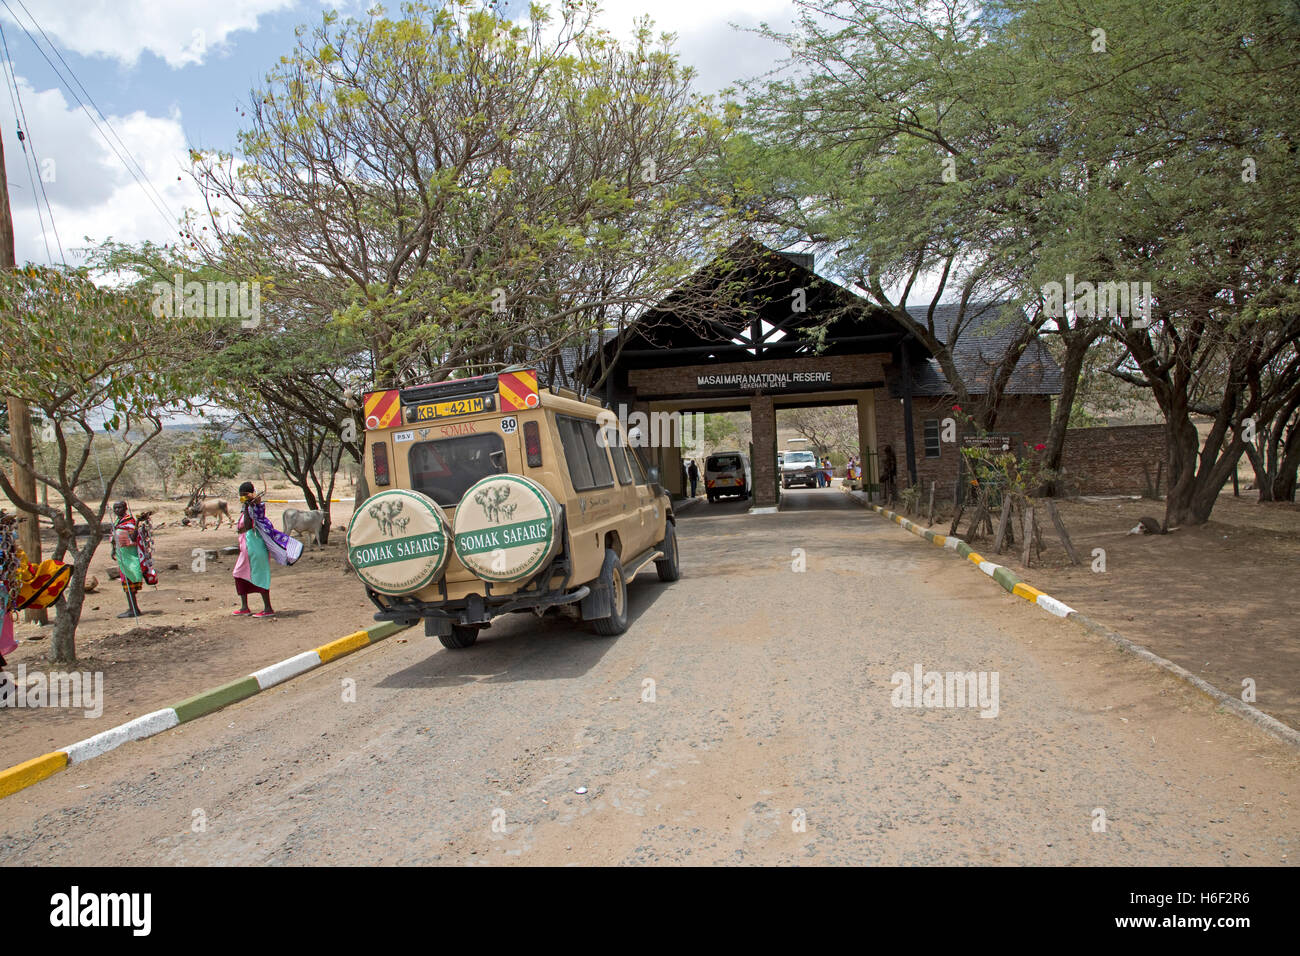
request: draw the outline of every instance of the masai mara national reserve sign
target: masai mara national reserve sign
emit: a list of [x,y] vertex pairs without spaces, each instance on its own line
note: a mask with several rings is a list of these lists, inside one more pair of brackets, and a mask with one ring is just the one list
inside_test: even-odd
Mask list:
[[706,374],[696,375],[696,385],[697,389],[731,389],[745,391],[780,391],[806,388],[810,386],[826,386],[832,384],[832,373],[828,371],[787,371],[781,372]]
[[379,493],[367,499],[353,515],[347,531],[348,559],[361,579],[378,593],[393,596],[406,595],[420,590],[437,580],[444,570],[450,553],[447,517],[439,505],[432,499],[416,491],[396,489]]
[[481,479],[465,492],[456,510],[453,525],[454,549],[466,568],[484,580],[499,582],[524,581],[543,568],[554,556],[560,545],[558,523],[559,505],[546,489],[526,477],[502,474]]

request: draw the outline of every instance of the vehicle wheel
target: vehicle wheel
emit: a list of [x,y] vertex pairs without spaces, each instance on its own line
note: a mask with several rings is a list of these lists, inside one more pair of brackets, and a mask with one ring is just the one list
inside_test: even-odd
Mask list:
[[626,578],[617,552],[608,548],[600,577],[601,586],[609,588],[612,608],[610,616],[592,621],[596,633],[603,636],[614,636],[622,633],[628,628]]
[[479,634],[479,628],[455,624],[450,634],[440,636],[440,640],[444,647],[455,650],[468,648],[475,643]]
[[716,496],[712,493],[707,494],[707,500],[710,505],[716,503]]
[[791,486],[790,483],[782,481],[782,485],[783,489],[788,490],[792,487]]
[[659,578],[663,582],[674,582],[680,577],[678,550],[674,524],[667,521],[665,537],[660,546],[666,556],[662,559],[656,561],[656,568]]

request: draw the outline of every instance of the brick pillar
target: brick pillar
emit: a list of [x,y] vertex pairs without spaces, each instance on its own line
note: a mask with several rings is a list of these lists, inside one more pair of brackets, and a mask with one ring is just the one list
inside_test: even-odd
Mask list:
[[[857,399],[857,417],[860,459],[864,464],[862,482],[865,487],[879,481],[879,471],[874,394],[869,392]],[[866,467],[869,459],[870,467]]]
[[750,402],[751,429],[753,448],[753,459],[751,463],[754,486],[752,506],[756,508],[774,507],[778,505],[777,480],[775,459],[776,451],[776,427],[774,403],[770,396],[757,396]]

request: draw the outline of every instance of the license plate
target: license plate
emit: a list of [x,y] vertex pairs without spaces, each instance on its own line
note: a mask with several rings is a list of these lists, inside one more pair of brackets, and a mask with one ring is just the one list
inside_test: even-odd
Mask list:
[[413,421],[424,422],[447,417],[482,412],[487,408],[485,397],[470,398],[426,404],[418,406],[413,417]]

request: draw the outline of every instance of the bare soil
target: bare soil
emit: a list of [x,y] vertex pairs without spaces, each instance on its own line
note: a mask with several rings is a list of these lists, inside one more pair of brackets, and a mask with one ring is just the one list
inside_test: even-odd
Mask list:
[[[100,718],[85,718],[83,709],[0,707],[0,766],[8,766],[78,741],[146,713],[161,708],[374,623],[372,610],[354,576],[343,572],[343,523],[352,510],[349,501],[334,505],[334,527],[329,546],[308,543],[300,560],[291,567],[273,567],[271,592],[276,618],[232,617],[239,603],[233,584],[234,555],[220,555],[196,572],[194,549],[217,550],[237,543],[234,531],[224,522],[220,530],[180,526],[181,507],[174,502],[132,501],[133,511],[158,508],[153,520],[159,586],[143,588],[138,597],[143,615],[137,620],[116,618],[126,607],[121,586],[108,578],[112,563],[107,541],[96,552],[90,573],[99,580],[97,593],[87,595],[77,636],[78,672],[102,672],[105,703]],[[20,646],[7,660],[7,670],[16,675],[21,664],[31,673],[73,669],[46,663],[51,628],[20,621],[15,632]],[[278,526],[280,508],[292,506],[276,504],[268,509]],[[262,600],[254,595],[249,606],[258,611]],[[52,539],[45,539],[46,555],[52,553]]]
[[[1257,502],[1252,491],[1235,498],[1229,490],[1219,498],[1211,521],[1202,526],[1177,528],[1165,535],[1130,534],[1143,515],[1163,520],[1164,502],[1129,498],[1087,498],[1057,503],[1081,565],[1072,566],[1047,516],[1041,514],[1045,549],[1026,571],[1021,564],[1020,544],[991,559],[1014,569],[1028,582],[1158,654],[1176,662],[1229,694],[1242,694],[1244,679],[1255,681],[1256,706],[1292,727],[1300,728],[1300,592],[1295,576],[1300,564],[1300,504]],[[987,537],[972,545],[983,554],[991,547]]]

